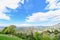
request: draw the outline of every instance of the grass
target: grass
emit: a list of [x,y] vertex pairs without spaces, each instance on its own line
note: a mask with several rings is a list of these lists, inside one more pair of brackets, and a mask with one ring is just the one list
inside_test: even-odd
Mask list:
[[0,40],[23,40],[19,38],[14,36],[12,37],[7,35],[1,34],[0,35]]

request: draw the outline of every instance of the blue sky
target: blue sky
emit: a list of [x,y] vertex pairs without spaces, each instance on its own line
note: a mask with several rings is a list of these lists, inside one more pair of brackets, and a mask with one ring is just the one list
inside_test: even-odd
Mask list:
[[31,25],[38,26],[46,26],[49,25],[47,26],[58,24],[56,23],[60,23],[60,1],[58,0],[9,0],[3,1],[5,0],[0,0],[0,25],[4,25],[4,26],[13,24],[19,26],[33,26]]

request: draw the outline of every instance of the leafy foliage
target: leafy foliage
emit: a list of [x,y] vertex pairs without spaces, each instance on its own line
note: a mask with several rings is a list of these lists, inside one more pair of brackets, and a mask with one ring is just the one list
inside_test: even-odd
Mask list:
[[2,32],[5,34],[14,34],[16,29],[15,30],[16,26],[12,25],[9,26],[4,28]]
[[[0,40],[3,40],[6,39],[6,40],[12,40],[13,39],[13,40],[20,40],[23,39],[23,40],[60,40],[60,31],[55,29],[54,31],[53,30],[47,30],[42,32],[41,34],[40,32],[34,32],[33,30],[30,30],[30,32],[18,32],[18,33],[16,32],[16,26],[15,25],[10,25],[10,26],[4,28],[2,31],[2,33],[7,34],[8,35],[9,34],[9,36],[11,36],[12,35],[12,37],[8,37],[8,36],[2,36],[2,35],[0,35]],[[15,38],[13,38],[15,36],[21,38],[21,39],[15,39]],[[5,38],[3,39],[3,38]],[[12,38],[12,39],[11,38]]]

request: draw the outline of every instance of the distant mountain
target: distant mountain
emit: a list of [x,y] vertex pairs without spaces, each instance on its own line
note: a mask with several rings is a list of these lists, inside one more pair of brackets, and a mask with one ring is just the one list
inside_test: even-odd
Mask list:
[[5,28],[3,26],[0,26],[0,31],[1,31]]
[[29,26],[27,27],[18,27],[16,28],[17,32],[20,31],[26,31],[30,30],[30,29],[38,31],[36,30],[42,30],[47,28],[48,27],[50,26]]
[[60,29],[60,23],[57,24],[52,26],[51,27],[51,28],[58,29]]

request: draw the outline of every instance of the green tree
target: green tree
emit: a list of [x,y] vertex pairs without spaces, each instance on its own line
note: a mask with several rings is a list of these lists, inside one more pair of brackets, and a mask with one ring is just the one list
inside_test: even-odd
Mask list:
[[51,40],[51,38],[48,34],[44,34],[43,33],[42,38],[41,40]]
[[16,28],[16,26],[15,25],[11,25],[9,26],[4,28],[2,32],[6,34],[15,34]]
[[11,25],[7,28],[9,29],[9,33],[11,34],[15,34],[16,30],[16,26],[15,25]]
[[54,40],[58,40],[58,38],[59,37],[55,36],[51,39]]
[[2,31],[2,33],[5,33],[5,30],[9,27],[5,27]]
[[49,30],[46,31],[47,34],[51,34],[52,32]]
[[42,36],[39,32],[36,32],[34,36],[36,40],[41,40]]
[[60,32],[59,31],[55,29],[54,32],[55,36],[56,35]]

